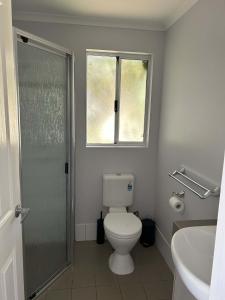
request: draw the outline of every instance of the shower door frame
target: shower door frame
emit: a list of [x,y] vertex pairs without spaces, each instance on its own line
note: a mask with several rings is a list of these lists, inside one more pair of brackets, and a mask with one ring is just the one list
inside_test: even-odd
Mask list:
[[[67,211],[69,211],[70,217],[67,216],[67,256],[68,260],[67,263],[63,269],[58,271],[54,274],[41,286],[37,288],[32,299],[34,299],[44,292],[53,282],[73,264],[74,256],[74,251],[73,247],[74,237],[75,211],[75,110],[74,87],[74,53],[70,50],[40,37],[20,29],[14,27],[14,53],[16,70],[17,92],[18,105],[19,135],[19,146],[20,182],[22,182],[22,164],[21,141],[20,112],[19,84],[18,75],[18,68],[17,43],[22,42],[20,38],[22,36],[28,38],[28,45],[59,55],[62,55],[68,57],[67,62],[68,62],[67,69],[68,75],[67,89],[66,112],[66,153],[68,166],[67,182],[66,193]],[[23,255],[24,283],[25,293],[26,291],[26,277],[27,275],[25,271],[25,256],[26,256],[24,244],[24,238],[23,240]],[[23,206],[22,189],[21,189],[21,201]],[[24,237],[24,229],[22,225],[22,234]],[[26,297],[29,296],[25,294]]]

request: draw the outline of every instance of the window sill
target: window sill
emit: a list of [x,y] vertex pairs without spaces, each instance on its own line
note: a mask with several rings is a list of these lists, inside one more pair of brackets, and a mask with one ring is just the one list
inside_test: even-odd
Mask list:
[[137,148],[145,149],[149,147],[149,145],[145,144],[134,145],[130,144],[126,145],[122,144],[118,145],[120,144],[112,145],[114,144],[100,144],[102,145],[96,144],[87,144],[86,143],[85,148],[115,148],[113,149],[118,148],[127,148],[125,149],[130,148],[130,149]]

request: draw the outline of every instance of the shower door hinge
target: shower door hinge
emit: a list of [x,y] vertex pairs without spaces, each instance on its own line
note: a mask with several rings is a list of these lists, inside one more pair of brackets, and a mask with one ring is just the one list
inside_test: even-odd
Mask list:
[[116,112],[117,113],[119,109],[118,100],[115,100],[114,103],[114,112]]
[[69,169],[69,165],[67,161],[65,164],[65,174],[68,174]]

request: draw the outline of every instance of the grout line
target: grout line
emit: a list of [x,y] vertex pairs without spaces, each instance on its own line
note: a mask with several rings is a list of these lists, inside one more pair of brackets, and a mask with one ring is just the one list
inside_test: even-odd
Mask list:
[[[94,285],[96,289],[96,294],[97,292],[97,287],[96,274],[97,274],[96,269],[96,265],[94,268],[94,284],[96,285]],[[97,299],[97,298],[96,297],[96,299]]]
[[143,288],[146,299],[147,300],[148,300],[148,295],[146,290],[143,284],[141,284],[142,288]]
[[126,300],[123,294],[122,289],[122,285],[119,281],[118,279],[119,288],[122,299],[122,300]]

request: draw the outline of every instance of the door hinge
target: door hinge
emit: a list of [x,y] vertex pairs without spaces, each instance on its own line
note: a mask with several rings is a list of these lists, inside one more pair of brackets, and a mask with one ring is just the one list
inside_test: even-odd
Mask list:
[[118,104],[118,100],[115,100],[114,105],[114,112],[118,112],[119,109]]
[[69,169],[69,165],[67,161],[65,164],[65,174],[68,174]]

